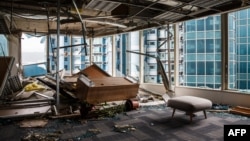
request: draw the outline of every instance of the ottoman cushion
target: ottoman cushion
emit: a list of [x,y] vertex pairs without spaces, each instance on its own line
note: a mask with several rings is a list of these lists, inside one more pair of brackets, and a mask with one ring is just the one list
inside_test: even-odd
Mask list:
[[203,98],[192,96],[180,96],[178,97],[170,98],[168,101],[168,106],[173,108],[188,112],[192,112],[201,111],[205,109],[208,109],[212,107],[212,102],[210,100]]

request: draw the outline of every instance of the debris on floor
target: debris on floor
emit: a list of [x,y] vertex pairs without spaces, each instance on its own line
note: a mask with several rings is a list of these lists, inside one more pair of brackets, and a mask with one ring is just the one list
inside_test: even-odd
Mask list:
[[94,136],[101,133],[101,130],[96,128],[92,129],[88,129],[85,134],[85,137],[89,137]]
[[132,131],[135,131],[137,129],[132,125],[124,124],[126,125],[114,125],[114,131],[124,133]]
[[114,116],[118,114],[126,111],[124,103],[123,103],[119,101],[118,102],[120,103],[116,104],[112,102],[113,103],[105,103],[104,105],[100,104],[102,105],[97,105],[93,107],[93,110],[89,112],[87,116],[84,118],[91,119],[89,118],[96,119],[111,118],[116,117]]
[[20,121],[19,126],[22,127],[46,127],[44,126],[48,123],[48,119],[27,119]]
[[230,109],[230,113],[237,114],[250,117],[250,108],[241,106],[235,106],[237,107],[232,107],[234,108]]
[[61,134],[62,134],[61,132],[45,133],[37,133],[31,132],[29,133],[25,136],[21,138],[21,141],[58,141],[59,139]]
[[231,108],[231,106],[226,104],[219,104],[213,103],[211,109],[207,110],[210,112],[229,112],[229,111]]

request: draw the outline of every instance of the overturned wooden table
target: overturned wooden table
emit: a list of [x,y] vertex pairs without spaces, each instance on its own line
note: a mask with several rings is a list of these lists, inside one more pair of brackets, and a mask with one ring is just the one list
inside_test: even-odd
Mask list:
[[127,77],[112,77],[102,70],[95,65],[92,65],[81,72],[81,73],[77,80],[77,89],[76,96],[81,100],[83,104],[81,106],[81,114],[87,114],[89,110],[90,111],[92,106],[100,103],[113,101],[126,100],[134,98],[137,96],[139,88],[139,84],[135,81],[132,80]]

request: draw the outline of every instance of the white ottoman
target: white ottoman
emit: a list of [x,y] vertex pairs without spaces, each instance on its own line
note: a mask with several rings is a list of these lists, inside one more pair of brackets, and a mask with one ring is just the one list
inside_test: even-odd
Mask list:
[[192,121],[192,117],[193,117],[195,112],[203,111],[204,113],[205,118],[207,118],[205,109],[210,109],[212,106],[212,102],[210,100],[203,98],[192,96],[177,96],[179,97],[170,98],[168,101],[168,106],[174,109],[173,110],[172,116],[173,118],[176,109],[183,111],[185,111],[187,115],[190,115],[190,121]]

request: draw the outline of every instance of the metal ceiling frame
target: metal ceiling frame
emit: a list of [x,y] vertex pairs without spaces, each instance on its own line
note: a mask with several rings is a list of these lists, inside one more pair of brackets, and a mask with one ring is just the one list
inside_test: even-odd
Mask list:
[[[77,34],[81,35],[83,31],[79,30],[83,27],[86,37],[101,36],[128,32],[156,27],[173,23],[176,23],[192,19],[199,18],[211,15],[224,13],[226,12],[250,7],[250,2],[243,0],[165,0],[137,0],[135,1],[131,0],[127,1],[121,0],[78,0],[72,3],[72,1],[62,0],[60,1],[61,9],[60,7],[61,31],[63,32],[70,31],[71,34]],[[23,32],[33,32],[35,27],[37,32],[48,32],[43,25],[48,23],[46,22],[42,22],[43,20],[29,19],[32,16],[37,18],[43,14],[44,18],[44,21],[48,20],[45,17],[49,9],[50,16],[50,33],[55,33],[56,28],[57,4],[57,0],[45,0],[41,1],[31,0],[7,0],[0,3],[0,17],[8,17],[13,16],[10,21],[4,21],[9,23],[15,21],[17,26],[13,29],[9,27],[2,27],[0,31],[3,34]],[[5,28],[9,28],[9,32],[7,33],[2,30]],[[27,23],[33,24],[32,28],[29,28]],[[4,23],[1,21],[0,25]]]

